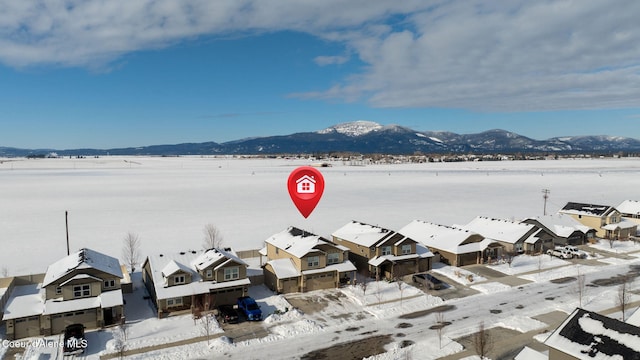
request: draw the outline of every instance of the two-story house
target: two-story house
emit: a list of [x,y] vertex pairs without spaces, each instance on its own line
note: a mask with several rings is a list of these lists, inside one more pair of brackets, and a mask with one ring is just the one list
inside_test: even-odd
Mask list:
[[156,307],[159,317],[172,312],[186,310],[208,311],[220,305],[235,304],[238,297],[247,295],[250,282],[246,275],[248,265],[243,261],[229,248],[222,249],[215,248],[207,250],[193,251],[185,251],[177,253],[152,255],[147,257],[143,264],[142,273],[145,286]]
[[521,221],[523,223],[532,224],[540,228],[547,230],[553,237],[553,241],[554,245],[582,245],[588,243],[591,239],[595,237],[595,229],[587,226],[583,225],[570,216],[564,214],[558,213],[547,215],[527,218]]
[[615,208],[621,213],[622,218],[633,222],[640,225],[640,201],[636,200],[625,200]]
[[595,229],[597,237],[607,239],[624,240],[636,235],[637,228],[637,224],[629,220],[623,218],[621,213],[612,206],[569,202],[562,208],[559,212],[570,216],[582,224]]
[[123,314],[123,300],[121,286],[123,275],[121,266],[116,258],[88,249],[83,249],[60,260],[49,266],[41,283],[15,286],[5,308],[3,319],[6,325],[7,337],[13,339],[32,336],[59,334],[70,324],[82,324],[89,329],[107,326],[118,322]]
[[471,231],[449,226],[436,224],[419,220],[415,220],[398,231],[402,234],[418,241],[435,253],[440,255],[440,261],[455,266],[461,266],[475,264],[480,264],[491,259],[498,259],[502,254],[504,246],[495,240],[490,239],[486,239],[481,235]]
[[368,272],[372,277],[390,279],[404,276],[410,274],[431,270],[431,259],[433,255],[428,249],[414,240],[399,233],[383,228],[355,221],[354,220],[332,233],[333,242],[349,249],[349,256],[360,272]]
[[347,284],[355,280],[356,267],[348,259],[348,249],[334,243],[322,237],[295,227],[291,227],[271,236],[265,240],[266,246],[261,252],[267,256],[268,262],[263,266],[265,283],[273,291],[280,293],[302,292],[339,287],[342,284]]
[[513,253],[542,253],[549,249],[553,248],[553,236],[544,229],[540,228],[535,225],[508,220],[478,216],[466,225],[456,227],[474,232],[480,234],[486,238],[494,240],[502,244],[506,252]]

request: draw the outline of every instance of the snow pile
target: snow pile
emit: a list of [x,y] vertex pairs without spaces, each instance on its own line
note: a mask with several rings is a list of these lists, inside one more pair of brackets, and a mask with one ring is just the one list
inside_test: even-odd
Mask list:
[[529,317],[523,316],[514,315],[500,321],[495,324],[497,327],[501,327],[518,331],[523,333],[535,330],[546,328],[547,324]]
[[309,334],[319,332],[323,330],[322,326],[314,321],[307,319],[302,319],[302,320],[292,323],[285,324],[272,327],[270,330],[273,334],[279,335],[285,338],[294,338],[298,335],[305,334]]
[[453,266],[447,266],[441,263],[436,263],[433,268],[433,272],[443,275],[463,285],[471,285],[479,282],[486,281],[487,279],[479,275],[473,273],[465,269]]
[[267,324],[271,324],[280,322],[291,321],[297,320],[303,316],[303,313],[295,308],[283,313],[275,313],[265,318],[263,322]]
[[562,266],[570,264],[571,263],[558,258],[545,255],[539,255],[535,256],[527,255],[519,255],[513,258],[513,261],[510,267],[508,264],[491,265],[490,268],[508,275],[520,274],[522,273]]
[[471,288],[483,293],[487,294],[491,294],[495,293],[508,291],[512,289],[512,287],[511,286],[496,282],[487,282],[489,283],[485,283],[473,285],[472,284]]
[[599,250],[615,253],[621,253],[640,252],[640,243],[632,241],[614,241],[612,246],[608,240],[601,240],[600,242],[593,244],[589,244],[589,246]]

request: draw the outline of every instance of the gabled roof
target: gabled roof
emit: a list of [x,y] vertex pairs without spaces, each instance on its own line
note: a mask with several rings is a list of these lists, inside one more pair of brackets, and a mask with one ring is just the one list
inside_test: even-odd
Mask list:
[[192,274],[194,272],[190,268],[180,262],[179,262],[175,260],[171,260],[163,267],[161,271],[163,276],[167,277],[176,273],[180,271],[188,274]]
[[545,227],[559,237],[568,237],[576,231],[579,231],[585,234],[590,231],[596,230],[587,226],[583,225],[570,216],[560,213],[553,214],[528,218],[523,220],[523,222],[530,220],[537,221],[541,225]]
[[218,266],[228,263],[230,260],[239,264],[243,265],[248,266],[245,262],[238,257],[229,249],[219,249],[213,248],[207,250],[197,257],[191,264],[196,270],[200,271],[210,266],[215,264]]
[[487,238],[494,239],[503,242],[514,244],[520,240],[525,240],[529,237],[528,233],[536,227],[531,224],[527,224],[508,220],[491,218],[479,216],[466,225],[462,226],[462,229],[469,230],[480,234]]
[[559,212],[563,213],[580,215],[589,216],[595,216],[600,217],[608,215],[612,210],[616,210],[612,206],[604,205],[599,205],[583,203],[568,202]]
[[123,278],[122,271],[118,259],[98,252],[90,249],[84,248],[77,252],[73,253],[66,257],[59,260],[48,267],[43,281],[43,288],[76,270],[93,269],[115,276],[119,278]]
[[396,234],[393,231],[383,228],[355,221],[352,221],[345,225],[333,233],[332,236],[360,245],[368,247],[371,247],[381,242],[387,238]]
[[[481,235],[468,230],[437,224],[420,220],[415,220],[398,231],[400,233],[418,241],[426,246],[455,254],[459,254],[484,250],[491,241],[483,243],[484,248],[480,250],[480,244],[484,239]],[[477,237],[477,241],[468,242],[471,237]],[[465,246],[476,243],[474,246]]]
[[289,227],[289,228],[279,233],[273,235],[266,239],[265,242],[289,253],[298,258],[302,258],[307,254],[313,251],[319,251],[318,245],[328,245],[336,247],[331,241],[307,231],[294,227]]
[[564,353],[579,359],[607,359],[618,358],[628,360],[640,359],[640,328],[602,315],[578,308],[544,341],[546,345]]
[[[217,282],[204,280],[197,271],[195,265],[200,264],[196,260],[206,259],[203,254],[212,250],[189,251],[169,254],[160,254],[148,256],[144,264],[148,263],[151,271],[151,278],[154,284],[154,288],[158,299],[163,299],[207,293],[214,289],[224,288],[250,284],[249,278],[245,278],[232,281]],[[167,286],[165,275],[169,275],[175,273],[176,269],[180,269],[191,274],[191,282],[189,283],[172,286]],[[231,249],[225,250],[215,249],[219,254],[229,254],[233,259],[237,259],[237,256]],[[240,260],[239,262],[240,266],[247,264]],[[164,274],[165,270],[169,274]]]
[[625,200],[615,208],[622,214],[627,214],[640,215],[640,201],[634,200]]

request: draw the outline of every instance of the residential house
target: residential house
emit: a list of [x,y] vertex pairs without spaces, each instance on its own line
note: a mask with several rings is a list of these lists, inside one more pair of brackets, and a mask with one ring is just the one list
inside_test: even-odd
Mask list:
[[622,218],[633,222],[640,225],[640,201],[636,200],[625,200],[615,208],[621,213]]
[[553,237],[553,243],[556,245],[582,245],[588,243],[590,239],[595,237],[596,230],[590,227],[583,225],[570,216],[559,213],[558,214],[554,214],[529,218],[523,220],[522,223],[532,224],[549,232]]
[[440,261],[455,266],[460,266],[485,263],[490,260],[499,258],[502,255],[503,245],[496,241],[491,239],[486,239],[480,234],[468,230],[417,220],[415,220],[410,223],[398,231],[401,234],[418,241],[427,247],[435,254],[440,254]]
[[14,286],[4,311],[3,320],[6,325],[7,338],[12,339],[43,335],[61,334],[67,326],[73,324],[82,324],[87,328],[98,328],[118,323],[123,315],[123,301],[121,283],[123,278],[122,267],[116,258],[88,249],[83,249],[60,260],[49,266],[40,283],[26,283]]
[[607,239],[623,240],[635,235],[637,230],[637,224],[632,221],[622,218],[622,214],[612,206],[569,202],[558,212],[569,215],[584,225],[595,228],[597,237]]
[[383,277],[390,279],[416,273],[431,270],[433,254],[425,247],[414,240],[402,234],[383,228],[355,221],[352,221],[334,232],[332,236],[334,243],[345,246],[349,249],[349,256],[360,272],[365,272],[377,278]]
[[267,256],[268,261],[263,267],[265,284],[274,291],[280,293],[303,292],[323,289],[336,288],[343,284],[351,283],[355,278],[356,267],[348,259],[348,251],[346,247],[335,244],[325,238],[295,227],[291,227],[271,236],[265,240],[266,246],[261,252]]
[[638,345],[640,336],[640,327],[579,308],[577,308],[568,317],[543,343],[549,347],[549,360],[589,359],[613,359],[636,360],[640,359],[640,349]]
[[482,235],[486,238],[494,240],[504,245],[504,251],[511,253],[522,253],[524,252],[534,254],[543,252],[553,247],[553,236],[545,230],[531,224],[522,223],[514,221],[479,216],[467,224],[459,227]]
[[185,251],[177,253],[152,255],[147,257],[143,264],[143,281],[160,317],[170,313],[184,310],[197,311],[209,311],[220,305],[235,304],[238,297],[247,295],[250,282],[247,276],[247,264],[243,261],[229,248],[213,248],[208,250],[192,251]]

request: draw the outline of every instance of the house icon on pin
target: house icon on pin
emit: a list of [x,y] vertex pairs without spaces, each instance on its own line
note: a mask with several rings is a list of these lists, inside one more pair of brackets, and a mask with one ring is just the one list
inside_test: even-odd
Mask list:
[[313,177],[306,175],[305,175],[297,180],[296,179],[297,187],[297,193],[306,194],[311,193],[315,193],[315,185],[316,181]]

